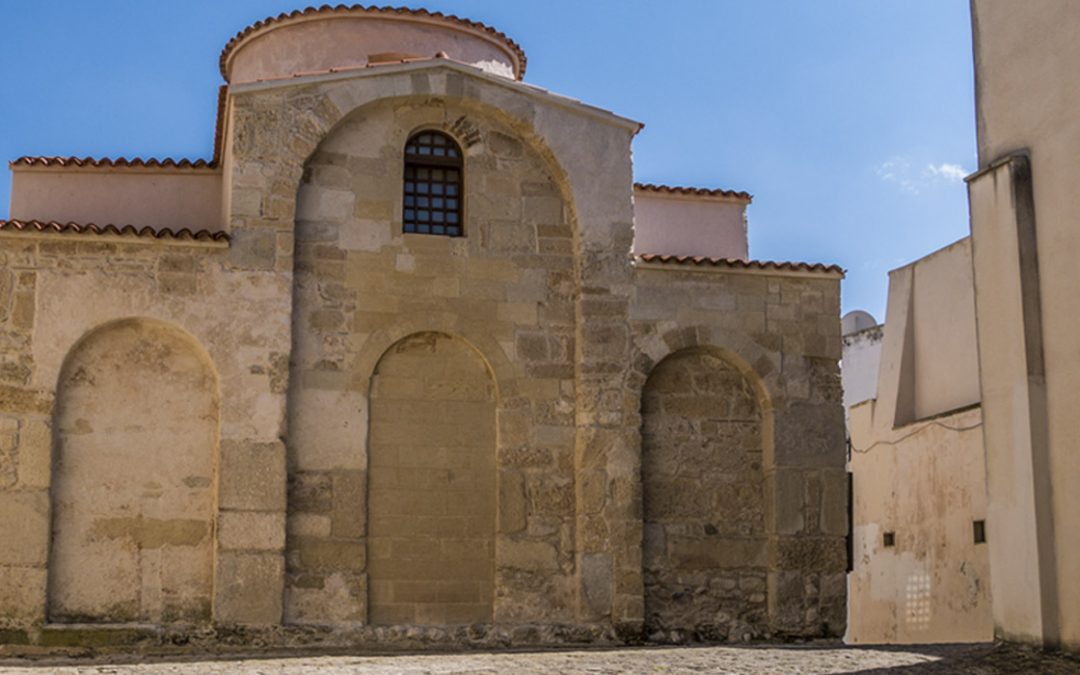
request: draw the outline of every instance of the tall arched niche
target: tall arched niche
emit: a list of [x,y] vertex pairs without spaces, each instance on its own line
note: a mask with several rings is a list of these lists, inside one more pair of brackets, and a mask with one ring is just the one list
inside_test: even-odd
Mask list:
[[52,622],[107,623],[209,622],[212,611],[218,448],[219,402],[217,376],[207,354],[190,335],[168,324],[147,319],[127,319],[100,326],[78,342],[67,356],[59,378],[54,419],[54,478],[52,488],[52,527],[48,587],[48,618]]
[[371,382],[371,418],[369,434],[368,553],[369,621],[374,624],[450,625],[492,621],[493,612],[496,510],[496,385],[482,357],[465,341],[445,334],[429,332],[411,335],[396,343],[381,357]]
[[768,566],[767,506],[765,491],[765,416],[758,388],[744,372],[715,351],[691,347],[667,356],[650,372],[642,395],[642,474],[644,517],[643,564],[646,632],[664,640],[674,632],[690,633],[701,639],[742,638],[747,631],[758,636],[768,628],[767,586]]

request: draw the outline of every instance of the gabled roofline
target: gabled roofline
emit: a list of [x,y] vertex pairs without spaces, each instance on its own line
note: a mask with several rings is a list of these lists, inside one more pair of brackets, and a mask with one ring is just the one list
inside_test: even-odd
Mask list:
[[492,74],[474,66],[440,56],[431,58],[386,64],[361,66],[314,73],[299,73],[289,77],[261,80],[252,82],[229,85],[229,91],[234,95],[316,83],[379,77],[429,70],[446,69],[482,80],[500,87],[507,88],[554,105],[590,116],[627,129],[637,134],[645,124],[622,116],[608,110],[587,104],[577,99],[554,93],[538,86]]

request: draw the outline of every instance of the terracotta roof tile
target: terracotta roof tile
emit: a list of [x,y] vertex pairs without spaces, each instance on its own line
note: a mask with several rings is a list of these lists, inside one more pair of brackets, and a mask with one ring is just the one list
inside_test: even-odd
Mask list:
[[201,159],[193,160],[184,158],[180,159],[166,158],[162,159],[152,158],[108,158],[41,156],[23,156],[9,162],[9,168],[15,168],[21,166],[63,167],[124,168],[167,168],[190,169],[211,169],[216,168],[214,161]]
[[694,187],[672,186],[647,183],[634,183],[634,189],[643,191],[685,195],[729,197],[744,200],[748,203],[752,201],[752,195],[744,191],[737,191],[721,189],[713,189]]
[[649,254],[637,254],[634,259],[647,263],[713,267],[725,267],[737,269],[749,269],[767,271],[788,271],[833,273],[843,275],[847,272],[838,265],[828,265],[821,263],[787,262],[714,258],[699,256],[684,256]]
[[195,231],[185,228],[175,231],[169,228],[155,229],[148,227],[138,228],[132,225],[117,226],[111,224],[105,225],[50,222],[34,220],[0,220],[0,232],[33,232],[62,234],[105,235],[139,238],[151,238],[161,240],[182,240],[209,242],[229,242],[230,236],[227,232],[202,229]]
[[482,31],[503,42],[516,56],[520,65],[516,79],[523,79],[526,67],[527,59],[523,50],[516,42],[503,33],[482,23],[440,12],[402,7],[354,5],[339,4],[335,6],[325,5],[286,12],[256,22],[240,31],[225,45],[220,56],[219,65],[222,76],[228,82],[227,62],[233,50],[244,40],[251,35],[273,25],[294,19],[319,15],[346,14],[389,15],[402,15],[439,20],[444,22]]

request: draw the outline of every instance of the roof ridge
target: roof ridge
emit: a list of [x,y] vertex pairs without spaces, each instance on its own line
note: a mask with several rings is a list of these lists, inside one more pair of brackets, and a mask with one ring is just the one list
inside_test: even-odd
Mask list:
[[718,188],[708,188],[684,186],[673,186],[661,184],[635,182],[633,186],[636,189],[645,191],[675,194],[681,194],[703,196],[717,196],[728,197],[746,200],[749,204],[753,198],[751,194],[747,192]]
[[122,225],[109,224],[99,225],[92,223],[81,224],[73,222],[43,221],[35,219],[26,220],[20,219],[0,220],[0,231],[37,232],[49,232],[59,234],[77,234],[110,235],[143,238],[228,242],[231,238],[227,231],[213,231],[205,229],[193,230],[186,227],[175,230],[169,227],[155,229],[149,226],[138,227],[130,224]]
[[516,55],[520,67],[516,78],[522,81],[526,68],[527,58],[520,45],[504,33],[483,23],[451,14],[423,9],[416,9],[400,6],[381,6],[357,4],[349,5],[343,4],[333,5],[326,4],[285,12],[256,21],[240,31],[229,40],[224,47],[219,58],[219,68],[222,76],[228,82],[229,78],[225,69],[229,57],[238,44],[251,35],[273,25],[294,19],[324,14],[351,13],[376,14],[393,14],[435,19],[482,31],[502,41]]
[[735,258],[717,258],[705,256],[654,254],[633,254],[635,258],[647,263],[675,264],[701,266],[707,265],[716,267],[725,266],[744,269],[779,270],[833,273],[846,274],[846,270],[835,264],[760,260],[746,260]]

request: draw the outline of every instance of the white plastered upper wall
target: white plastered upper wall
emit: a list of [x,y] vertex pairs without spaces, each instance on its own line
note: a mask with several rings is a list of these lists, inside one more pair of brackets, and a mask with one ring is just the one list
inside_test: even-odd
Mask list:
[[979,373],[975,337],[975,315],[970,238],[965,238],[891,272],[877,393],[878,398],[874,426],[895,427],[980,403]]
[[748,246],[746,208],[748,198],[736,196],[718,196],[691,194],[645,189],[639,186],[634,191],[634,237],[633,252],[638,255],[649,254],[683,256],[698,256],[721,259],[748,260]]

